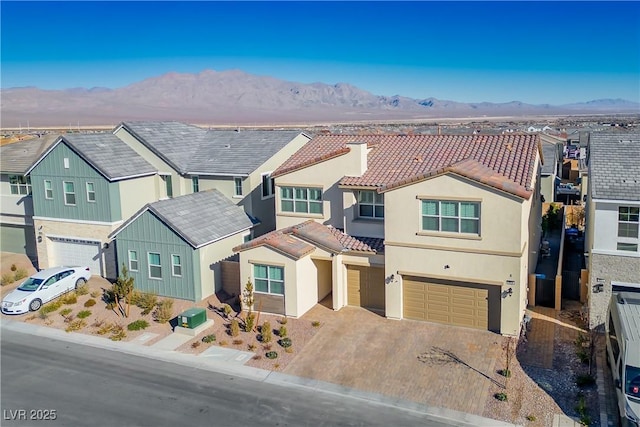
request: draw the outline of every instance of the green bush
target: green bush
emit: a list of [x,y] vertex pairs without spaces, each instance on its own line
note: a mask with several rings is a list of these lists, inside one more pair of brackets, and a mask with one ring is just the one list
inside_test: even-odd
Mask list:
[[286,337],[287,335],[287,330],[286,326],[281,326],[278,331],[278,335],[282,338]]
[[70,308],[66,308],[60,311],[60,315],[62,315],[64,317],[68,316],[72,311],[72,309]]
[[91,311],[89,310],[81,310],[77,315],[78,318],[83,319],[88,317],[91,315]]
[[128,324],[127,329],[131,331],[136,331],[144,329],[148,327],[149,327],[149,323],[145,320],[144,319],[140,319],[135,321]]
[[131,302],[142,310],[141,314],[144,315],[151,313],[158,303],[158,298],[156,294],[136,291],[134,291],[135,298],[133,296]]
[[173,300],[168,299],[164,299],[157,303],[156,308],[153,314],[154,319],[159,323],[167,323],[173,316]]
[[75,292],[71,292],[61,297],[62,302],[65,304],[69,305],[77,303],[77,296]]
[[246,318],[245,320],[244,327],[245,332],[250,332],[254,329],[256,316],[254,313],[249,313]]
[[222,310],[226,318],[227,316],[227,319],[230,315],[232,311],[232,307],[228,304],[223,304],[222,306]]
[[291,339],[287,337],[285,337],[279,340],[279,344],[284,348],[286,348],[291,347],[292,343]]
[[14,282],[14,274],[10,273],[4,273],[0,278],[0,285],[3,286],[10,284]]
[[531,422],[535,422],[537,418],[536,417],[535,415],[528,415],[527,414],[526,419]]
[[229,327],[229,334],[233,337],[235,337],[239,335],[239,331],[240,331],[239,327],[239,323],[237,319],[235,319],[235,318],[231,320]]
[[210,334],[203,337],[202,340],[205,343],[212,343],[216,341],[216,335],[214,334]]
[[272,329],[270,323],[271,322],[265,321],[262,326],[261,329],[261,342],[265,343],[269,343],[272,339]]
[[312,326],[315,328],[319,327],[321,323],[318,321],[312,321]]
[[62,301],[61,300],[57,300],[44,305],[40,310],[40,312],[46,315],[47,314],[57,311],[62,305]]
[[70,332],[77,331],[83,328],[88,324],[85,323],[87,322],[82,319],[78,319],[69,323],[69,324],[65,330],[66,332]]
[[506,378],[510,378],[511,376],[511,371],[508,369],[503,369],[499,371],[500,375],[504,376]]
[[508,401],[507,394],[503,392],[499,392],[494,394],[494,398],[495,398],[500,401]]
[[14,281],[17,281],[28,276],[28,274],[26,270],[22,268],[20,268],[15,271],[14,277]]
[[96,304],[96,300],[92,298],[91,298],[84,303],[84,307],[91,307],[95,305]]
[[119,341],[123,340],[127,336],[125,331],[122,325],[113,325],[113,326],[110,332],[111,332],[111,336],[109,338],[113,341]]
[[80,286],[76,288],[76,294],[81,296],[86,295],[89,293],[89,287],[87,283],[86,282]]
[[279,356],[278,355],[276,351],[270,351],[266,353],[265,356],[270,359],[275,359]]

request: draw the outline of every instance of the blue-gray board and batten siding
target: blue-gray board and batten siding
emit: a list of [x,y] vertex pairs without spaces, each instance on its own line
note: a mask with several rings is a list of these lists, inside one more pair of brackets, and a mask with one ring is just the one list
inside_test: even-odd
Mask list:
[[[63,142],[60,142],[31,172],[32,193],[35,216],[53,218],[60,218],[77,220],[111,222],[122,220],[121,215],[120,190],[118,182],[110,182]],[[74,186],[76,202],[75,206],[65,205],[63,185],[65,181],[73,182]],[[95,202],[88,202],[86,182],[93,182],[95,193]],[[48,200],[45,196],[45,180],[52,181],[53,198]],[[65,168],[64,158],[67,158],[69,167]]]
[[[161,221],[152,212],[146,211],[117,234],[115,238],[118,263],[118,275],[124,262],[128,269],[128,250],[137,251],[139,263],[138,271],[133,271],[129,274],[134,278],[135,288],[144,292],[151,292],[157,295],[194,301],[202,300],[199,250],[195,249]],[[160,254],[162,270],[162,279],[149,279],[149,269],[148,256],[149,252]],[[176,277],[172,273],[171,255],[180,255],[182,265],[182,277]]]

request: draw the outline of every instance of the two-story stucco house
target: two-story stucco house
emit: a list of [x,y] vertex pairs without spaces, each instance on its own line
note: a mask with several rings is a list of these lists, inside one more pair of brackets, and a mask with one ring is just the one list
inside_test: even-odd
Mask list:
[[639,233],[640,213],[640,133],[592,133],[589,140],[588,169],[589,184],[587,193],[585,251],[589,273],[588,297],[590,328],[601,327],[604,323],[612,292],[621,291],[631,291],[640,292],[640,237]]
[[382,313],[388,318],[430,321],[490,330],[504,334],[517,334],[527,305],[528,275],[535,270],[540,234],[540,140],[538,135],[321,135],[314,138],[274,172],[276,192],[276,230],[237,247],[240,257],[241,280],[254,282],[256,309],[299,317],[329,294],[335,311],[347,305],[363,306]]

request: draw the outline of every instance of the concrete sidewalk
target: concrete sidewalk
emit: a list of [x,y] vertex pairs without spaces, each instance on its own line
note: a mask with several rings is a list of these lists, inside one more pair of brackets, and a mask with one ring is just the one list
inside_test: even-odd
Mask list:
[[212,354],[191,355],[169,350],[162,350],[127,342],[114,342],[107,338],[77,333],[68,333],[54,328],[42,327],[22,322],[14,321],[3,318],[0,326],[0,330],[9,330],[21,333],[85,345],[178,364],[208,371],[221,373],[286,387],[301,388],[367,401],[373,404],[398,408],[431,416],[456,426],[467,427],[475,426],[482,427],[503,427],[516,425],[471,414],[437,407],[420,404],[379,394],[359,390],[321,381],[309,379],[251,367],[243,365],[245,358],[239,359],[240,354],[217,357]]

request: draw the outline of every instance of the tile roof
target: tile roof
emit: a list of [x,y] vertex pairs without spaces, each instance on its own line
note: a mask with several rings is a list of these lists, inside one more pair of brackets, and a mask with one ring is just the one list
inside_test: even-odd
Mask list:
[[0,170],[4,173],[8,173],[25,174],[30,168],[55,141],[60,136],[57,134],[44,135],[39,138],[34,138],[0,146]]
[[273,231],[234,248],[234,252],[239,252],[261,246],[266,246],[290,256],[295,259],[299,259],[311,253],[319,246],[323,249],[333,253],[352,252],[378,253],[384,250],[383,239],[354,237],[346,234],[340,230],[330,226],[323,225],[312,220],[308,220],[302,223],[279,230]]
[[122,126],[139,139],[157,155],[182,174],[197,174],[204,175],[227,174],[248,175],[283,148],[302,132],[298,130],[207,130],[199,127],[177,122],[123,122]]
[[472,160],[488,169],[481,172],[478,167],[475,174],[468,175],[471,179],[487,178],[488,170],[494,171],[490,181],[492,185],[526,198],[530,197],[533,182],[536,157],[541,149],[539,135],[532,134],[486,135],[320,135],[315,137],[273,172],[273,176],[282,175],[348,152],[347,142],[367,142],[369,149],[367,171],[361,176],[344,176],[339,185],[377,187],[380,192],[440,173],[450,172],[461,173],[461,168],[453,166],[465,160]]
[[640,201],[640,132],[630,133],[620,133],[610,134],[592,133],[589,142],[589,185],[591,189],[593,198],[602,199]]
[[194,248],[198,248],[222,239],[228,236],[250,229],[253,224],[242,208],[236,205],[219,191],[214,189],[163,200],[148,204],[110,235],[114,237],[130,224],[143,213],[148,210],[179,235]]

